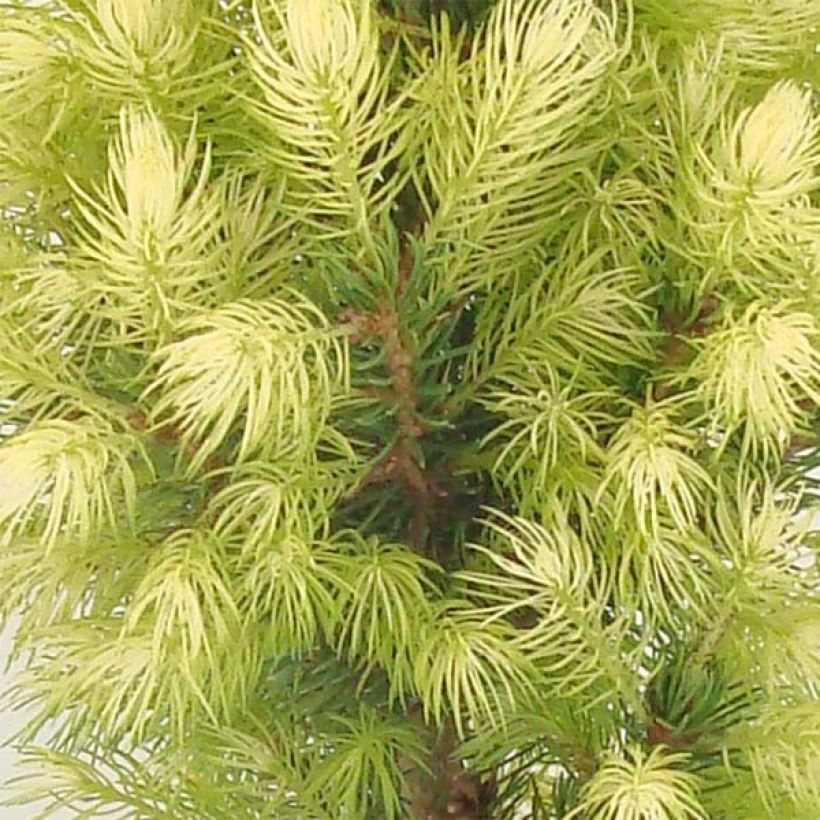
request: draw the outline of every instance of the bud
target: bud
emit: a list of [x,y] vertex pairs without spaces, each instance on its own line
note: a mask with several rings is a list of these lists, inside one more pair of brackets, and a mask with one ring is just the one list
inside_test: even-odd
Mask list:
[[[521,25],[526,27],[523,34],[521,58],[525,64],[543,65],[565,62],[582,44],[589,49],[591,59],[607,50],[608,45],[602,33],[592,27],[594,10],[591,2],[584,0],[577,2],[562,2],[545,4],[543,8],[536,8],[531,20],[528,16],[522,16]],[[514,14],[515,3],[508,2],[509,14]]]
[[78,42],[77,49],[94,81],[107,92],[116,90],[120,94],[125,93],[140,100],[144,99],[146,89],[160,90],[163,95],[173,95],[177,84],[172,79],[183,73],[194,55],[199,17],[189,0],[97,0],[94,26],[89,25],[89,37]]
[[804,180],[811,174],[818,157],[816,138],[816,123],[812,115],[810,92],[802,90],[792,82],[781,82],[772,87],[760,103],[742,114],[734,128],[737,150],[737,170],[743,179],[753,181],[756,186],[772,189],[784,186],[792,186],[795,182]]
[[693,364],[693,375],[701,380],[701,392],[718,411],[723,421],[732,426],[745,421],[752,442],[778,441],[781,433],[793,430],[801,413],[798,402],[803,399],[820,402],[820,360],[814,346],[817,330],[813,316],[787,308],[762,308],[752,305],[740,320],[734,321],[729,318],[725,329],[711,333],[703,343],[703,349]]
[[367,32],[359,29],[368,25],[369,19],[368,14],[357,14],[350,0],[313,0],[307,8],[303,0],[287,0],[286,33],[291,54],[296,66],[308,76],[325,76],[331,78],[337,74],[349,80],[358,73],[361,49],[367,38],[361,36]]
[[170,231],[180,203],[185,173],[178,168],[174,148],[165,129],[152,113],[122,111],[120,119],[120,137],[112,151],[111,165],[113,174],[123,192],[126,208],[126,237],[136,244],[142,244],[147,234],[164,239]]
[[32,26],[26,30],[15,27],[13,22],[4,19],[0,37],[0,97],[2,101],[2,122],[25,117],[31,119],[32,111],[44,107],[62,85],[61,81],[65,73],[65,66],[61,64],[65,57],[54,42],[50,41],[47,34]]
[[120,44],[123,39],[138,51],[146,55],[153,51],[168,38],[170,21],[180,19],[181,12],[179,0],[96,0],[96,16],[105,35],[112,44]]
[[678,94],[687,133],[702,143],[706,141],[709,130],[717,123],[729,104],[734,88],[733,84],[725,81],[725,72],[723,48],[720,42],[715,48],[699,37],[694,44],[685,49],[685,57],[679,70],[678,87]]
[[49,68],[57,53],[55,48],[43,39],[32,32],[19,30],[10,27],[0,30],[0,75],[3,85],[24,82],[31,82]]

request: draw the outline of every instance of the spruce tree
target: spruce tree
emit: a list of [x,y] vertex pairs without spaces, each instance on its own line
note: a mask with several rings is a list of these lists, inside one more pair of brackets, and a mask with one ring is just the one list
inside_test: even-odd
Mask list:
[[32,716],[15,741],[28,765],[9,801],[39,799],[87,818],[418,820],[498,818],[812,820],[820,816],[820,583],[811,523],[820,397],[820,156],[818,0],[499,0],[495,3],[400,0],[7,0],[0,5],[0,605],[4,621],[19,616],[14,653],[24,670],[4,703]]

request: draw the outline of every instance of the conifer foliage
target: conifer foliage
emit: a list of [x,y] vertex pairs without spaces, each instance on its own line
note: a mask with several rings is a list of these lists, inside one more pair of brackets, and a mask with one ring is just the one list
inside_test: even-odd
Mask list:
[[7,799],[74,810],[76,817],[191,820],[257,818],[686,820],[820,817],[820,582],[812,521],[820,397],[820,140],[818,0],[499,0],[490,3],[347,0],[5,0],[0,9],[0,610],[17,624],[14,652],[23,669],[3,708],[26,708],[30,722],[14,740],[28,765]]

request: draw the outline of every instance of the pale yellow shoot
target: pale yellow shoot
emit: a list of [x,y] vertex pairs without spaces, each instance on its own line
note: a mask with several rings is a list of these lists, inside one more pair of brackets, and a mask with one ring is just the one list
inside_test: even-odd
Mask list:
[[[0,125],[7,127],[11,121],[22,120],[30,122],[35,111],[47,111],[66,69],[62,62],[65,56],[45,31],[29,26],[15,25],[13,20],[3,19],[0,31]],[[15,134],[9,137],[14,147],[19,150],[20,137]],[[2,150],[5,155],[9,150]]]
[[30,32],[8,27],[0,31],[0,77],[2,77],[2,90],[16,79],[30,83],[40,74],[48,69],[56,54],[54,47],[41,38]]
[[370,15],[362,14],[360,24],[354,4],[348,0],[313,0],[308,11],[303,0],[290,0],[287,4],[287,22],[285,30],[291,55],[296,67],[309,76],[328,76],[332,73],[339,73],[349,80],[356,73],[359,61],[358,57],[359,45],[364,38],[361,25],[367,26]]
[[643,533],[657,535],[663,519],[670,519],[677,529],[684,531],[694,525],[706,489],[713,484],[705,469],[689,454],[698,438],[694,432],[683,429],[668,407],[661,405],[635,408],[632,415],[613,436],[609,446],[609,464],[605,479],[599,490],[599,500],[613,481],[617,491],[618,521],[626,505],[634,510],[637,525]]
[[753,304],[740,320],[728,319],[725,328],[710,334],[692,368],[692,374],[701,380],[700,393],[719,414],[722,422],[731,427],[746,423],[749,443],[763,444],[767,439],[776,441],[780,435],[793,431],[802,412],[798,402],[806,400],[816,404],[820,401],[820,358],[813,344],[817,336],[816,322],[809,314],[795,312],[785,307],[763,308]]
[[740,180],[747,180],[756,188],[775,189],[803,182],[813,171],[818,159],[817,124],[812,112],[810,90],[801,89],[792,82],[782,82],[773,86],[758,105],[744,112],[736,121],[731,143],[736,146],[734,158],[736,172]]
[[188,171],[187,162],[179,162],[170,139],[165,129],[151,112],[122,112],[120,120],[120,138],[111,150],[111,167],[113,175],[123,193],[125,204],[125,222],[123,226],[126,237],[134,246],[142,246],[149,236],[162,244],[170,239],[170,233],[182,199],[183,187]]
[[583,786],[581,803],[568,814],[567,818],[589,817],[604,820],[697,820],[707,816],[698,798],[698,781],[695,775],[685,769],[690,755],[683,753],[672,753],[657,745],[648,753],[635,744],[627,748],[622,755],[611,752],[605,755],[592,778]]
[[123,441],[100,431],[89,421],[68,422],[55,420],[40,423],[14,437],[0,448],[0,528],[5,542],[34,526],[44,548],[50,549],[61,534],[84,540],[104,521],[113,522],[118,501],[124,502],[128,508],[133,502],[134,477],[127,460],[128,450],[123,448]]
[[[590,0],[564,0],[543,5],[543,10],[536,6],[532,7],[533,15],[530,21],[524,16],[521,23],[529,23],[523,31],[520,56],[523,64],[538,68],[552,62],[562,63],[574,53],[591,32],[596,12],[594,5]],[[515,15],[514,3],[506,3],[507,14]]]
[[186,336],[159,349],[155,357],[161,361],[157,378],[150,390],[162,390],[156,413],[170,412],[184,430],[186,441],[199,447],[189,469],[197,471],[236,425],[243,430],[238,457],[243,458],[262,447],[285,449],[300,442],[309,447],[314,443],[309,434],[310,425],[326,417],[334,387],[347,380],[345,346],[332,333],[324,316],[311,304],[294,296],[292,303],[272,300],[258,303],[238,302],[190,319],[181,329]]
[[146,56],[156,52],[169,38],[174,22],[184,18],[190,5],[184,0],[96,0],[96,15],[103,33],[112,45],[121,52],[132,51]]

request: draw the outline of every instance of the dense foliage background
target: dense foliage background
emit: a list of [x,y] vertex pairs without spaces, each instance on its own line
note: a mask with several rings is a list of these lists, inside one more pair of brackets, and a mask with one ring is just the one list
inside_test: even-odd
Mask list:
[[820,145],[818,0],[500,0],[496,3],[332,0],[53,0],[0,3],[0,607],[21,617],[15,650],[26,671],[6,702],[34,715],[17,742],[31,766],[12,801],[45,796],[87,818],[410,818],[815,819],[820,815],[820,620],[817,545],[811,533],[820,389]]

